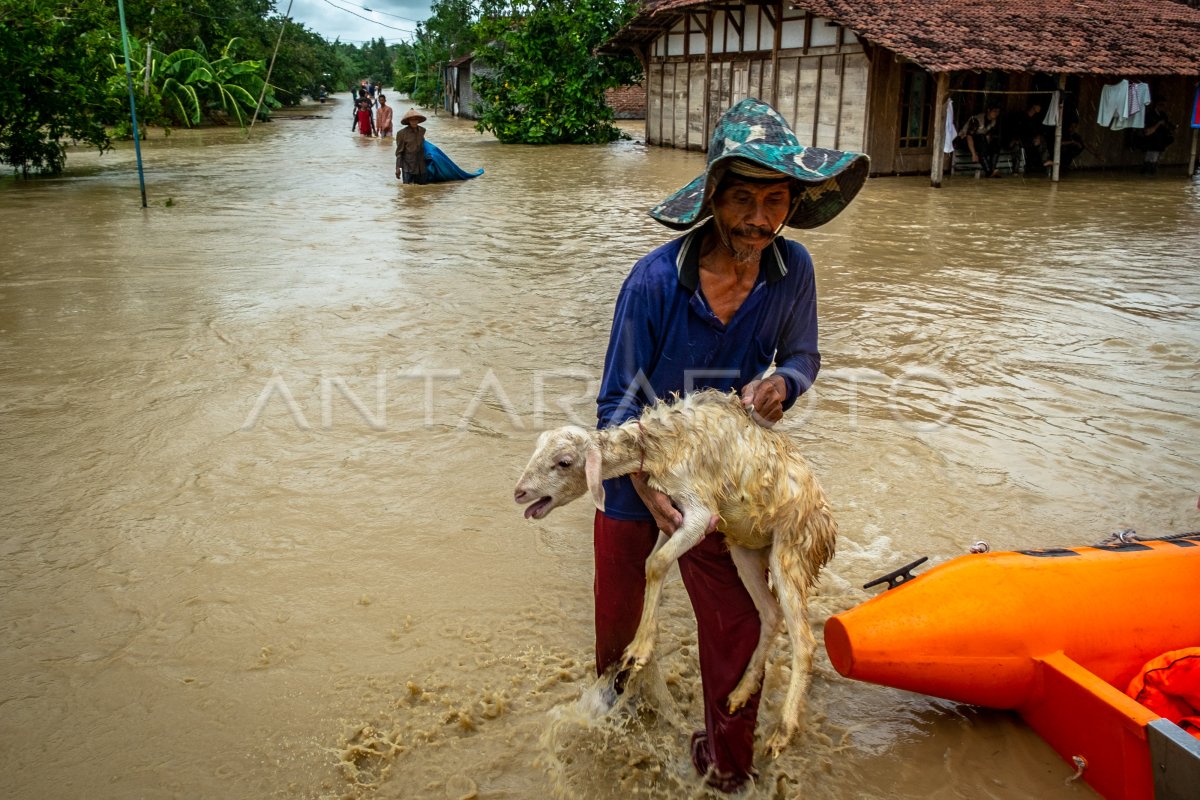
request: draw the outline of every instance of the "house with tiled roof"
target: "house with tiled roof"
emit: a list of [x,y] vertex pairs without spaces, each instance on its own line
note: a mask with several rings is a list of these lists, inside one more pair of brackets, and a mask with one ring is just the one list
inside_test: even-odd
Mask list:
[[1055,154],[1064,126],[1075,120],[1086,147],[1076,166],[1122,168],[1141,164],[1136,128],[1116,130],[1097,121],[1104,89],[1122,81],[1145,85],[1151,97],[1165,99],[1168,118],[1177,125],[1175,139],[1162,154],[1161,165],[1194,168],[1196,138],[1189,127],[1200,69],[1200,10],[1184,0],[895,0],[645,0],[636,16],[604,46],[607,51],[631,50],[641,58],[646,71],[647,102],[646,135],[648,143],[704,151],[718,114],[743,97],[754,96],[770,102],[789,120],[802,143],[869,153],[874,175],[929,173],[937,186],[952,160],[943,154],[948,117],[957,127],[989,105],[999,105],[1006,114],[1018,114],[1036,103],[1047,111],[1058,98],[1060,121],[1046,129]]

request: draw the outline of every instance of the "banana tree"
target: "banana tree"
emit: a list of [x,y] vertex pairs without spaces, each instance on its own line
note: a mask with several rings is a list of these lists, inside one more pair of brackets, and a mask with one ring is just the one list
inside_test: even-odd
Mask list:
[[[202,44],[195,50],[179,50],[166,57],[161,71],[167,81],[173,80],[173,92],[179,97],[185,92],[192,100],[188,105],[192,125],[199,121],[198,107],[211,115],[218,111],[237,119],[239,125],[245,126],[247,112],[252,112],[257,104],[257,97],[264,85],[264,62],[257,60],[236,61],[235,51],[243,42],[236,36],[225,45],[218,58],[211,61]],[[268,92],[267,107],[279,107],[272,95]]]
[[[189,126],[199,121],[201,106],[195,88],[180,83],[175,77],[167,77],[162,69],[172,56],[166,56],[161,52],[143,47],[137,39],[130,36],[130,69],[137,77],[135,84],[139,114],[148,124],[169,124],[173,122],[181,122]],[[126,89],[123,58],[119,50],[109,54],[113,71],[108,81],[108,95],[116,101],[123,102]],[[145,52],[149,63],[140,57]]]
[[[165,55],[151,49],[149,70],[144,62],[133,59],[132,67],[140,74],[148,76],[149,95],[144,99],[159,112],[158,117],[171,117],[189,126],[199,124],[204,114],[215,118],[220,113],[237,120],[240,126],[245,126],[247,113],[253,111],[263,87],[264,63],[258,60],[237,61],[235,54],[242,41],[236,36],[226,44],[217,59],[211,59],[204,45],[198,41],[196,49],[181,49]],[[269,90],[263,104],[269,108],[279,107]],[[123,64],[113,55],[113,68],[123,76]],[[141,52],[141,47],[134,47],[135,52]]]

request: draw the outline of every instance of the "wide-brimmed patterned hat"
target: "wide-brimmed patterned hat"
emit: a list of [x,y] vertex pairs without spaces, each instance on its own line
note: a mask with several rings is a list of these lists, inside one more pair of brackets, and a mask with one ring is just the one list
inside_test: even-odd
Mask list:
[[414,109],[410,108],[402,117],[400,121],[402,125],[407,125],[407,122],[411,119],[415,119],[418,124],[426,121],[427,117]]
[[729,108],[718,120],[708,149],[706,172],[650,210],[650,215],[664,225],[680,230],[689,228],[711,215],[711,200],[717,186],[734,158],[780,173],[782,178],[797,180],[801,189],[793,211],[784,224],[798,228],[815,228],[831,220],[844,209],[863,186],[869,172],[869,158],[864,154],[800,145],[794,133],[780,114],[767,103],[750,97]]

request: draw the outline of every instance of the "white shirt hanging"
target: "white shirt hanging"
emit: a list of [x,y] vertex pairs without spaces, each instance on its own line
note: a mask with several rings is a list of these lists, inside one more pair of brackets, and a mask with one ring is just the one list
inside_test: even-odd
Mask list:
[[944,153],[948,154],[953,153],[955,148],[954,141],[957,137],[957,130],[954,123],[953,99],[948,99],[947,104],[947,110],[945,124],[945,136],[943,148]]

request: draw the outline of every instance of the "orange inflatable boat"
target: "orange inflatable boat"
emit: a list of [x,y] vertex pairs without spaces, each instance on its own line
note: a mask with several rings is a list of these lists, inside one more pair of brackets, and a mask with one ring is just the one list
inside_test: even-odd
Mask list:
[[884,577],[893,588],[827,621],[823,635],[832,664],[842,676],[972,704],[1016,711],[1097,791],[1108,800],[1193,800],[1200,798],[1200,741],[1126,695],[1125,690],[1147,662],[1171,651],[1200,646],[1200,534],[1184,534],[1162,540],[1130,541],[1092,547],[974,554],[952,559],[914,578],[901,570]]

